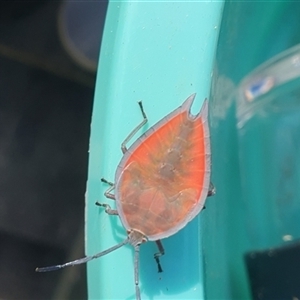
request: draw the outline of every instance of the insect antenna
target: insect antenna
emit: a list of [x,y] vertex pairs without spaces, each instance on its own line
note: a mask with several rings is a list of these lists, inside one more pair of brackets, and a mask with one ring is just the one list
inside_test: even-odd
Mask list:
[[128,238],[126,239],[120,243],[104,251],[103,251],[91,256],[89,256],[79,259],[60,265],[51,266],[38,268],[35,269],[36,272],[44,272],[55,271],[66,267],[71,266],[82,264],[105,255],[127,244],[128,244],[129,240]]
[[135,284],[136,296],[136,300],[141,300],[139,285],[139,256],[140,246],[138,245],[137,244],[134,248],[134,276]]

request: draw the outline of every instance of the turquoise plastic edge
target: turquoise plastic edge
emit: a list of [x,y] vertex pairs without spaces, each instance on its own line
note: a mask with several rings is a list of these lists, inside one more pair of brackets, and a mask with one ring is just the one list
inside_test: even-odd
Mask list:
[[[103,194],[107,187],[99,181],[102,176],[113,182],[116,168],[122,156],[120,144],[128,134],[141,120],[141,115],[137,104],[137,100],[142,100],[149,119],[148,125],[137,136],[181,104],[191,94],[197,92],[196,101],[193,108],[194,113],[198,111],[204,99],[209,96],[213,65],[223,6],[223,1],[213,2],[123,2],[109,2],[99,62],[92,119],[89,158],[89,168],[86,198],[86,251],[88,256],[111,247],[127,236],[117,216],[109,216],[94,204],[97,200],[114,205],[113,201],[106,199]],[[147,243],[141,246],[140,279],[142,299],[204,299],[201,235],[198,216],[179,233],[163,241],[167,253],[161,260],[164,272],[159,274],[153,256],[157,250],[154,243]],[[130,246],[126,246],[106,256],[88,263],[88,299],[135,299],[135,293],[133,275],[133,252]]]

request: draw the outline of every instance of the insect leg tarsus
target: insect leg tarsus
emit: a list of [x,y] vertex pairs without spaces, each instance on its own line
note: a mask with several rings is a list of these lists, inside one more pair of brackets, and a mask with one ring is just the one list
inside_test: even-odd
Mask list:
[[107,204],[99,203],[98,200],[95,204],[98,206],[104,207],[105,208],[105,212],[110,215],[118,215],[118,214],[117,210],[111,209],[111,207]]
[[127,147],[126,145],[140,129],[146,124],[148,120],[141,101],[138,102],[143,118],[142,122],[134,128],[131,132],[122,143],[121,145],[121,149],[123,153],[127,152]]
[[106,180],[107,179],[101,178],[101,182],[108,184],[110,187],[106,190],[104,194],[106,198],[110,199],[115,200],[115,195],[111,193],[112,189],[113,191],[115,187],[115,184]]
[[212,185],[214,184],[210,182],[209,190],[208,191],[208,196],[207,194],[208,197],[212,196],[216,194],[216,189],[214,185]]
[[111,186],[115,186],[113,185],[115,184],[109,181],[104,178],[101,178],[101,182],[105,183]]
[[156,245],[157,245],[158,249],[159,252],[158,252],[154,254],[154,258],[156,261],[158,268],[158,273],[159,273],[163,272],[160,262],[160,257],[165,254],[164,248],[161,241],[160,240],[156,240],[158,241],[155,241]]

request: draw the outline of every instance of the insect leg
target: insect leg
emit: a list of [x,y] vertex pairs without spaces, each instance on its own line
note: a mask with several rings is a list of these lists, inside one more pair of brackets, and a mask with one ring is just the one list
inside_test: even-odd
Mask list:
[[[210,182],[210,184],[208,192],[207,197],[214,196],[216,192],[216,189],[214,185],[212,185],[214,184]],[[203,208],[203,210],[207,208],[204,206],[203,206],[202,210]]]
[[123,153],[124,154],[127,150],[126,144],[130,141],[135,134],[146,124],[148,120],[143,108],[142,102],[140,100],[138,103],[143,117],[143,121],[137,126],[136,126],[132,131],[126,138],[122,143],[121,145],[121,149]]
[[156,240],[158,241],[155,241],[156,245],[157,245],[158,249],[159,252],[154,254],[154,258],[156,261],[158,268],[158,273],[159,273],[163,272],[160,262],[159,258],[161,258],[159,257],[165,254],[164,249],[161,241],[160,240]]
[[[103,182],[111,186],[104,192],[105,197],[110,199],[115,200],[115,195],[110,192],[115,188],[115,185],[111,182],[110,182],[103,178],[101,178],[101,182]],[[117,210],[111,209],[110,205],[101,203],[97,201],[95,204],[98,206],[101,206],[105,208],[105,212],[110,215],[118,215],[118,214]]]
[[111,186],[106,190],[104,194],[106,198],[110,199],[115,200],[115,195],[111,193],[112,189],[113,191],[115,187],[114,183],[110,182],[103,178],[101,178],[101,182],[103,182]]
[[111,209],[110,205],[102,203],[99,203],[98,200],[95,204],[98,206],[104,207],[105,208],[105,212],[110,215],[118,215],[118,214],[117,210],[113,209]]
[[208,191],[208,196],[207,194],[208,197],[211,196],[215,195],[216,191],[216,189],[214,185],[212,185],[214,184],[210,182],[209,190]]
[[103,182],[111,186],[115,186],[113,185],[115,184],[109,181],[104,178],[101,178],[101,182]]

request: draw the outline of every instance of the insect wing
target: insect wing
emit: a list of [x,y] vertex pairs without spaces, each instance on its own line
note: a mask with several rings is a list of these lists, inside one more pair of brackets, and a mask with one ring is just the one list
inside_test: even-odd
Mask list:
[[208,120],[208,103],[205,101],[199,114],[194,116],[189,112],[194,99],[195,94],[187,99],[180,107],[168,115],[152,127],[135,142],[124,155],[118,167],[116,174],[116,186],[115,191],[119,215],[123,224],[126,229],[134,229],[140,231],[150,240],[162,239],[175,233],[181,229],[199,213],[203,207],[208,192],[210,181],[210,150]]

